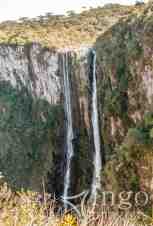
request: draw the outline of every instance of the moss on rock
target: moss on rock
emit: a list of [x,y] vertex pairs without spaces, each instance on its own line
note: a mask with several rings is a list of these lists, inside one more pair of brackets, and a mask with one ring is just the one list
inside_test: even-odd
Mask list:
[[0,169],[12,187],[17,188],[26,187],[39,190],[42,184],[43,178],[46,182],[47,178],[47,173],[51,171],[52,167],[54,167],[53,158],[53,153],[55,148],[57,148],[57,139],[59,131],[58,130],[59,126],[61,129],[61,121],[63,117],[63,109],[61,105],[50,105],[47,101],[39,100],[34,100],[26,88],[23,87],[21,90],[14,89],[8,82],[1,82],[0,85]]

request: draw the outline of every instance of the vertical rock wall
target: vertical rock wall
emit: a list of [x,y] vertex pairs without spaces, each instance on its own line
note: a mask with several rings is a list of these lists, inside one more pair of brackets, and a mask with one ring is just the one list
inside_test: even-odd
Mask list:
[[48,183],[48,173],[51,179],[54,174],[55,166],[54,159],[56,159],[55,155],[63,149],[63,130],[64,112],[61,100],[62,93],[61,88],[61,78],[59,74],[59,60],[58,53],[51,50],[45,49],[37,44],[27,45],[28,46],[4,45],[0,45],[0,169],[12,187],[17,188],[23,187],[38,190],[40,190],[43,182]]
[[69,60],[70,82],[72,97],[73,127],[74,131],[74,138],[73,142],[75,154],[72,164],[71,186],[72,194],[77,193],[89,188],[92,180],[93,162],[92,164],[93,154],[93,144],[91,120],[91,85],[90,76],[92,73],[92,69],[90,52],[90,48],[87,47],[76,50],[72,49],[66,50],[54,50],[43,48],[38,44],[25,45],[27,46],[7,45],[0,45],[0,140],[0,170],[4,175],[9,184],[16,189],[23,187],[40,191],[44,180],[48,192],[54,192],[59,195],[63,190],[64,175],[66,164],[65,151],[65,131],[66,119],[64,111],[63,69],[61,60],[62,55],[65,51],[69,51]]

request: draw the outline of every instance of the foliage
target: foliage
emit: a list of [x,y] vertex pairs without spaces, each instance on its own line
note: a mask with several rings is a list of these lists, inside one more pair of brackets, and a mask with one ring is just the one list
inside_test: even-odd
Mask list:
[[65,214],[59,226],[78,226],[77,220],[75,216],[74,218],[74,216],[70,214],[66,214],[66,216]]
[[[141,161],[145,162],[145,156],[151,156],[149,157],[150,159],[153,154],[153,139],[150,135],[152,131],[153,127],[152,121],[153,119],[153,114],[151,113],[147,113],[142,122],[134,128],[129,128],[128,132],[121,145],[117,147],[116,148],[116,156],[112,157],[110,161],[106,164],[104,174],[106,178],[106,182],[107,184],[107,180],[111,181],[114,193],[115,192],[119,192],[123,190],[131,191],[135,192],[140,191],[140,177]],[[145,191],[150,192],[150,189]]]
[[[29,183],[34,174],[35,178],[31,183],[38,188],[41,184],[42,180],[48,172],[50,172],[53,166],[52,163],[54,149],[56,149],[57,141],[57,133],[59,126],[61,129],[61,123],[63,116],[63,108],[59,105],[50,105],[47,101],[43,100],[34,100],[31,95],[25,87],[19,90],[15,89],[6,82],[1,82],[0,87],[0,156],[0,161],[1,169],[9,182],[13,187],[21,187],[31,186]],[[39,175],[39,183],[38,180],[37,175]],[[37,180],[38,186],[35,183]]]
[[137,0],[135,4],[138,5],[143,5],[144,3],[144,1],[142,0]]
[[[101,65],[103,76],[100,81],[99,88],[99,95],[105,100],[103,100],[106,112],[111,112],[114,116],[118,116],[121,118],[127,118],[126,114],[128,109],[128,96],[127,91],[128,93],[129,84],[133,78],[132,79],[131,66],[129,62],[133,62],[136,58],[138,61],[143,54],[143,50],[141,40],[141,36],[138,36],[135,32],[136,28],[132,27],[129,21],[124,22],[120,21],[119,23],[115,25],[107,32],[102,36],[97,39],[96,46],[98,57],[99,64]],[[104,97],[103,92],[104,87],[103,86],[107,87]]]
[[144,119],[138,126],[137,124],[137,127],[133,129],[129,129],[128,135],[127,136],[132,138],[133,140],[133,144],[134,142],[134,141],[143,145],[151,145],[153,144],[153,140],[151,136],[150,135],[153,128],[153,113],[151,112],[149,112],[145,114]]
[[95,9],[91,8],[90,10],[84,10],[82,13],[78,14],[72,11],[68,11],[68,16],[60,15],[54,15],[50,12],[46,13],[44,16],[40,16],[36,18],[32,19],[24,18],[20,18],[19,21],[7,21],[0,24],[0,43],[13,43],[23,44],[32,42],[36,42],[40,43],[44,46],[55,47],[75,46],[79,46],[82,44],[91,44],[95,42],[98,36],[104,32],[114,24],[121,18],[125,18],[139,8],[140,11],[140,6],[122,6],[118,4],[112,5],[108,7],[99,7]]
[[[137,191],[145,189],[150,195],[152,172],[153,140],[153,121],[152,106],[149,106],[149,102],[146,96],[146,90],[142,89],[144,80],[146,75],[145,70],[145,66],[148,65],[152,69],[152,61],[150,58],[152,47],[153,47],[151,39],[153,19],[152,13],[153,11],[152,4],[144,8],[146,9],[141,11],[139,15],[131,15],[125,20],[121,20],[97,39],[95,46],[97,53],[97,58],[99,70],[98,94],[101,105],[101,112],[103,112],[104,117],[102,127],[102,133],[104,140],[104,146],[108,161],[104,168],[104,176],[103,176],[106,189],[110,190],[117,193],[124,190],[137,192]],[[151,205],[146,207],[149,209]],[[109,149],[111,152],[107,153]]]
[[[59,220],[57,218],[54,214],[53,211],[52,207],[54,202],[52,200],[49,205],[47,201],[48,199],[48,195],[47,194],[41,195],[37,193],[35,193],[31,191],[21,191],[14,193],[9,188],[6,183],[2,186],[1,185],[0,193],[1,191],[0,202],[1,210],[2,210],[0,214],[0,224],[3,225],[8,226],[15,225],[19,226],[32,225],[37,225],[41,226],[43,225],[47,225],[47,221],[49,220],[53,223],[49,224],[54,226],[58,225]],[[39,202],[40,198],[38,197],[43,197],[44,200],[47,200],[44,202]],[[50,211],[48,217],[45,213],[49,207]]]
[[51,200],[49,195],[45,193],[43,194],[38,193],[30,191],[19,191],[15,193],[11,191],[7,184],[4,184],[0,189],[0,205],[1,209],[0,214],[0,225],[6,226],[10,226],[14,225],[19,226],[25,226],[29,225],[34,226],[34,225],[41,226],[89,226],[87,225],[94,226],[112,226],[110,225],[119,226],[124,226],[122,225],[131,226],[147,226],[150,222],[151,224],[151,220],[148,216],[146,221],[146,217],[142,217],[136,213],[132,214],[119,215],[119,213],[113,212],[113,213],[106,210],[99,206],[93,209],[93,206],[84,206],[84,215],[81,217],[74,217],[74,213],[67,213],[63,215],[56,215],[55,210],[57,207],[57,203],[53,200]]

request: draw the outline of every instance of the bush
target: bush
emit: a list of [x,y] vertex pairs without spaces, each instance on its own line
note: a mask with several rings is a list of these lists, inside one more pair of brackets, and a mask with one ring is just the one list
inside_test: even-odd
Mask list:
[[137,0],[135,4],[136,6],[140,6],[145,4],[143,0]]

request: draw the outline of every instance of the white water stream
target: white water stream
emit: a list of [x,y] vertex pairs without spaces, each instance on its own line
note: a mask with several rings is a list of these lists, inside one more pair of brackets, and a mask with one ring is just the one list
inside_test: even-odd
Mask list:
[[[71,162],[74,155],[73,144],[74,135],[73,132],[72,116],[71,95],[71,91],[69,73],[68,52],[64,53],[63,54],[63,63],[64,85],[65,103],[66,123],[66,165],[66,171],[64,181],[64,183],[63,200],[65,204],[65,208],[67,208],[67,201],[69,194],[70,187],[71,181]],[[92,50],[93,56],[93,71],[92,92],[92,126],[93,130],[94,146],[94,161],[93,159],[94,168],[93,179],[91,189],[91,196],[95,198],[97,197],[97,191],[101,189],[101,174],[102,166],[101,155],[100,134],[98,115],[98,109],[97,90],[96,69],[96,52]]]
[[92,125],[93,129],[94,145],[95,152],[94,155],[94,171],[92,184],[91,193],[92,197],[96,197],[97,191],[98,190],[101,188],[101,172],[102,168],[101,153],[100,136],[99,128],[98,111],[97,91],[97,87],[96,72],[96,53],[97,52],[93,51],[93,74],[92,91]]
[[[71,179],[71,161],[73,157],[74,153],[73,148],[73,144],[72,144],[74,136],[73,133],[72,115],[71,100],[70,84],[69,71],[68,57],[68,53],[67,51],[64,55],[63,53],[63,65],[64,81],[64,85],[65,103],[66,123],[66,145],[66,171],[64,181],[64,186],[63,199],[64,203],[65,203],[69,194],[70,185]],[[66,208],[66,204],[65,204],[65,208]]]

